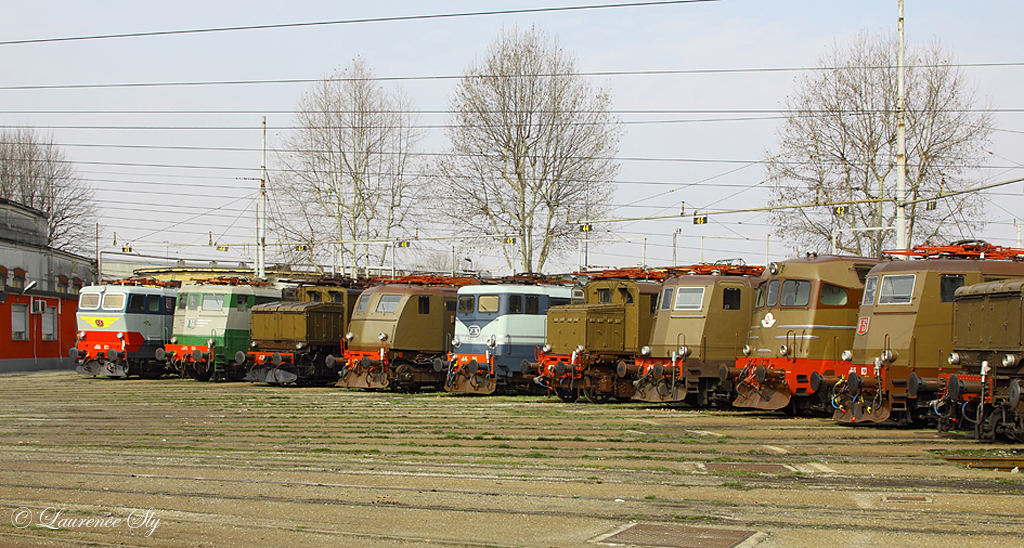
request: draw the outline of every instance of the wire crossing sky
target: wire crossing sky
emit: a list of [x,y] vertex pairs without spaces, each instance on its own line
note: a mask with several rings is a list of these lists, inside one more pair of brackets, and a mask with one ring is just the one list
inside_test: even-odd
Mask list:
[[[299,100],[314,82],[361,55],[386,89],[400,88],[411,98],[423,136],[416,153],[427,162],[445,150],[449,97],[468,65],[483,56],[503,27],[538,28],[555,35],[593,85],[610,90],[613,111],[624,127],[614,217],[666,216],[677,212],[761,207],[767,199],[762,163],[777,147],[777,129],[787,113],[781,105],[829,47],[850,42],[860,31],[876,36],[896,33],[896,0],[866,0],[854,3],[802,1],[696,0],[621,3],[445,0],[427,4],[405,0],[369,3],[312,0],[288,5],[269,1],[180,2],[172,4],[113,2],[81,3],[43,0],[5,5],[0,29],[0,128],[34,127],[60,145],[97,192],[102,245],[133,241],[142,252],[229,262],[252,260],[252,249],[216,250],[209,241],[242,242],[254,240],[252,199],[259,186],[261,116],[268,116],[269,167],[272,178]],[[979,185],[1024,176],[1024,38],[1018,28],[1024,16],[1021,2],[982,0],[968,8],[951,0],[905,0],[908,45],[941,42],[976,89],[976,107],[993,111],[995,124],[986,165],[970,166]],[[760,263],[765,255],[764,233],[773,231],[764,213],[714,218],[698,227],[685,218],[617,224],[617,238],[646,238],[648,264],[670,263],[675,241],[680,263],[741,257]],[[1016,246],[1016,224],[1024,195],[1019,184],[985,191],[991,198],[984,233],[963,235]],[[588,247],[589,260],[599,266],[637,264],[642,250],[637,242]],[[452,249],[444,243],[421,241],[397,258],[411,263]],[[473,265],[498,269],[493,250],[473,250]],[[775,260],[801,252],[771,238],[768,253]],[[576,267],[575,248],[561,255],[555,269]],[[426,226],[409,226],[408,235],[440,236]],[[414,175],[432,177],[426,168]]]

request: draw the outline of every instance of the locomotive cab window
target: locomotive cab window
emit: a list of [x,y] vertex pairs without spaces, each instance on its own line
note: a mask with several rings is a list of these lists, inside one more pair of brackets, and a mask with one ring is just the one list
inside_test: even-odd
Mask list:
[[914,290],[916,275],[911,274],[907,275],[900,275],[884,276],[881,281],[879,292],[879,304],[906,304],[911,303]]
[[525,313],[529,315],[537,315],[541,314],[540,309],[540,300],[539,296],[533,295],[531,296],[525,296]]
[[700,310],[702,307],[703,298],[705,287],[679,287],[676,294],[674,310]]
[[457,312],[461,314],[473,314],[475,307],[475,297],[471,295],[467,295],[458,297],[458,308]]
[[309,295],[308,293],[310,302],[322,302],[322,297],[320,293],[316,292],[310,292]]
[[668,287],[663,290],[661,298],[660,310],[670,310],[672,305],[674,288],[672,287]]
[[478,313],[497,313],[499,309],[499,304],[500,300],[498,295],[482,295],[478,298],[477,309]]
[[820,294],[819,301],[822,305],[835,306],[842,306],[847,304],[848,296],[846,289],[841,287],[826,283],[822,283],[820,289]]
[[129,294],[128,309],[129,312],[144,312],[146,308],[145,303],[146,296],[142,294]]
[[765,306],[766,300],[767,284],[760,284],[756,290],[755,305],[756,308],[761,308]]
[[189,294],[188,299],[187,306],[188,310],[198,310],[199,308],[202,296],[201,294]]
[[419,314],[426,315],[430,313],[430,299],[429,295],[419,295],[418,298],[418,310]]
[[101,307],[103,310],[118,311],[123,310],[125,303],[125,294],[121,293],[106,293],[103,297]]
[[452,313],[456,312],[456,308],[457,304],[455,299],[445,299],[444,304],[446,311]]
[[397,310],[398,306],[402,299],[402,295],[382,295],[376,307],[376,312],[381,313],[393,313]]
[[147,312],[152,313],[160,313],[161,297],[157,295],[148,295],[146,298],[146,306]]
[[80,295],[78,308],[85,310],[94,310],[99,308],[100,300],[100,294],[96,293],[83,293]]
[[964,275],[942,275],[940,279],[940,284],[941,302],[954,302],[955,292],[957,288],[962,287],[965,283]]
[[629,290],[628,288],[624,287],[618,287],[619,291],[622,297],[623,302],[627,304],[633,304],[634,302],[633,294]]
[[606,288],[598,288],[599,304],[611,304],[611,293],[610,289]]
[[329,294],[331,297],[331,301],[337,303],[344,303],[345,301],[343,293],[336,291],[330,291]]
[[780,300],[782,306],[805,306],[809,305],[812,282],[805,280],[785,280],[782,284],[781,289]]
[[741,307],[741,297],[742,293],[740,288],[730,287],[723,288],[722,294],[723,300],[723,310],[739,310]]
[[861,304],[864,305],[870,306],[874,304],[877,285],[878,277],[876,276],[871,276],[866,279],[863,297]]
[[523,314],[523,295],[508,295],[508,314]]

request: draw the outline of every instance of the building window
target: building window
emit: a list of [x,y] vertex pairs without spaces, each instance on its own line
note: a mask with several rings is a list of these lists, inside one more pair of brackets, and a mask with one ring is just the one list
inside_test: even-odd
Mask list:
[[41,316],[41,323],[42,341],[52,341],[56,339],[56,309],[52,307],[48,307],[46,311]]
[[25,278],[22,276],[17,276],[17,275],[13,277],[10,286],[13,289],[23,289],[25,286]]
[[21,341],[29,340],[28,327],[29,310],[28,305],[20,304],[12,304],[11,310],[12,318],[12,340]]

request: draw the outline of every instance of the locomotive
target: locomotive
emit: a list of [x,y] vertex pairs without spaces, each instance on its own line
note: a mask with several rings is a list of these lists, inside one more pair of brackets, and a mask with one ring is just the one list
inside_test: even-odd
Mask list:
[[156,352],[170,337],[178,283],[145,278],[130,278],[83,288],[80,292],[76,318],[78,330],[76,345],[69,350],[69,356],[76,361],[78,374],[108,377],[122,377],[136,375],[147,378],[157,378],[165,372],[165,363],[155,357]]
[[281,300],[282,292],[266,282],[237,277],[220,277],[183,285],[179,291],[171,338],[168,344],[156,350],[156,359],[166,361],[168,366],[182,376],[202,381],[215,380],[242,380],[248,370],[235,360],[237,352],[246,349],[249,341],[251,310],[254,306]]
[[553,392],[564,401],[576,401],[581,394],[590,403],[603,403],[613,398],[628,399],[634,395],[636,388],[628,376],[619,374],[620,362],[632,359],[649,340],[656,313],[657,300],[662,281],[670,275],[667,270],[620,269],[581,273],[591,278],[584,288],[585,304],[565,305],[549,309],[547,319],[547,342],[529,366],[538,372],[534,382]]
[[879,264],[868,273],[852,348],[843,354],[843,365],[836,370],[843,378],[822,379],[824,383],[832,385],[833,419],[840,423],[876,423],[891,420],[899,425],[923,424],[937,420],[934,403],[948,376],[960,368],[947,360],[954,345],[952,330],[955,293],[960,286],[1024,275],[1024,264],[1011,260],[1024,256],[1024,251],[998,247],[982,242],[958,242],[950,245],[921,245],[909,250],[891,250],[884,252],[891,256],[905,256],[914,260],[894,260]]
[[935,403],[939,431],[973,429],[978,440],[993,441],[1002,436],[1024,444],[1024,407],[1021,395],[1024,386],[1024,279],[1016,279],[976,284],[957,289],[953,306],[953,351],[948,358],[949,365],[959,368],[959,372],[949,375],[939,401]]
[[679,274],[664,281],[657,313],[648,346],[642,347],[633,364],[626,358],[619,367],[619,376],[636,376],[634,400],[662,403],[684,401],[694,406],[705,407],[713,404],[724,405],[731,403],[732,385],[720,380],[720,368],[734,363],[746,341],[754,299],[755,286],[765,267],[725,263],[695,265],[674,270]]
[[454,336],[452,340],[452,350],[447,357],[445,388],[448,392],[483,394],[518,392],[531,392],[539,388],[533,381],[528,361],[535,355],[535,349],[545,343],[546,319],[548,308],[583,301],[583,290],[575,285],[553,285],[547,280],[536,278],[512,278],[482,285],[470,285],[459,288]]
[[412,392],[427,386],[442,387],[446,381],[445,361],[454,333],[458,287],[480,283],[474,278],[460,278],[428,275],[372,280],[378,284],[362,292],[356,302],[345,338],[342,361],[336,386],[370,389],[392,389]]
[[720,380],[734,382],[737,395],[733,403],[736,407],[827,415],[833,411],[821,378],[835,378],[842,351],[850,347],[856,327],[858,309],[868,271],[881,261],[874,258],[811,254],[806,257],[770,264],[757,290],[748,340],[734,366],[720,369]]
[[255,305],[251,311],[251,333],[248,352],[240,350],[235,354],[236,365],[248,369],[244,380],[274,384],[336,382],[338,375],[336,356],[341,356],[341,341],[347,331],[348,320],[365,283],[347,278],[324,277],[310,284],[299,282],[296,287],[285,289],[285,297],[290,300]]

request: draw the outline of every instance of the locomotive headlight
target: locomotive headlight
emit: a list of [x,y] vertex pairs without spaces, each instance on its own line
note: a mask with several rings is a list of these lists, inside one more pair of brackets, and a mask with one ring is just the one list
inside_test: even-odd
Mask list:
[[457,348],[461,346],[461,340],[458,336],[454,336],[452,339],[452,343],[453,347]]
[[744,345],[742,349],[742,352],[744,356],[749,356],[751,353],[751,347],[748,345]]
[[354,338],[354,334],[350,331],[345,334],[345,339],[349,341],[350,341]]
[[782,345],[780,348],[780,354],[783,356],[788,356],[789,354],[790,349],[789,349],[788,345]]
[[258,345],[257,341],[251,341],[250,343],[250,347],[255,349],[256,347],[257,349]]
[[781,270],[780,266],[777,262],[772,262],[768,264],[768,269],[771,275],[778,275]]
[[545,353],[550,353],[552,349],[551,345],[549,344],[544,344],[542,347],[542,351]]
[[178,342],[178,338],[176,336],[172,336],[170,340],[170,343],[175,344]]
[[122,332],[118,332],[116,335],[117,338],[123,340],[124,338],[124,333]]
[[378,336],[378,338],[382,341],[387,341],[388,337],[388,336],[386,333],[382,332],[380,332]]
[[298,350],[300,350],[305,347],[305,342],[300,342],[296,344],[295,347]]
[[648,346],[643,346],[640,351],[642,356],[646,356],[650,355],[652,349]]
[[487,344],[487,346],[493,350],[496,346],[496,337],[497,336],[493,335],[488,339]]
[[881,356],[881,360],[887,364],[893,363],[898,357],[898,353],[890,349],[887,349],[882,352]]
[[1014,367],[1019,363],[1020,359],[1019,355],[1013,354],[1006,354],[1002,360],[1002,365],[1005,367]]
[[215,342],[213,338],[211,338],[207,340],[207,345],[210,349],[211,348],[214,346]]
[[852,351],[850,350],[844,350],[841,355],[842,360],[848,362],[852,361]]
[[691,351],[688,347],[684,345],[685,346],[680,346],[678,350],[678,355],[683,358],[685,358],[689,356],[691,352]]
[[961,361],[961,356],[956,352],[951,352],[948,357],[947,360],[950,365],[959,365]]
[[86,332],[84,331],[79,331],[77,335],[79,340],[84,340],[86,336]]
[[584,347],[582,345],[578,345],[575,350],[576,350],[577,353],[581,353],[584,351]]

